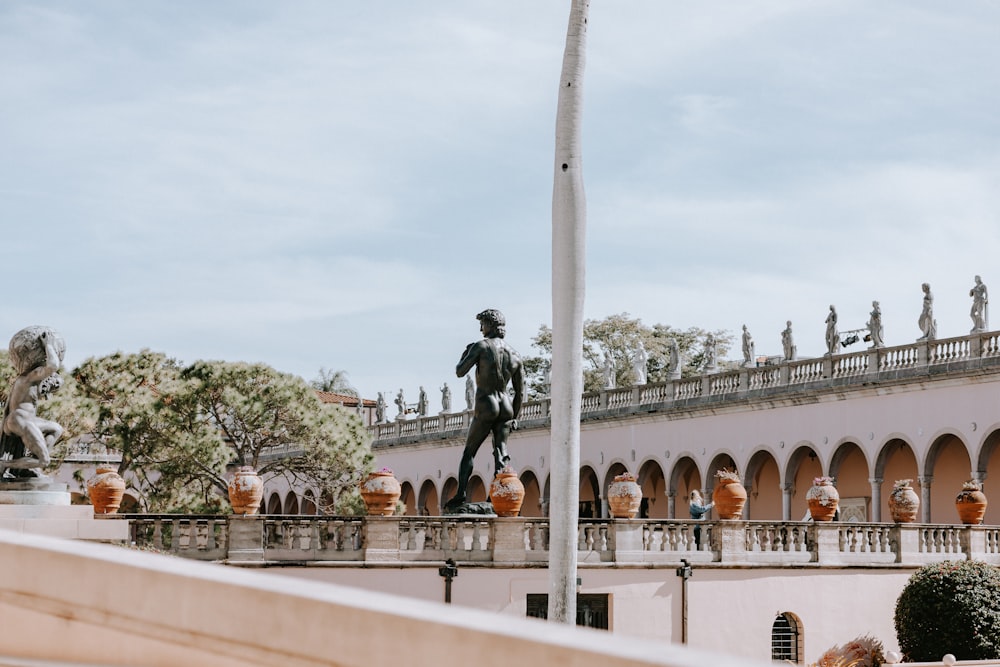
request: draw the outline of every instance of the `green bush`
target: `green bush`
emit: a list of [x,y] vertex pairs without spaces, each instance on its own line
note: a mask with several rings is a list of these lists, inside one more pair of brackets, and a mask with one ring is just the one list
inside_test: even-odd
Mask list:
[[939,661],[943,655],[950,653],[960,660],[1000,659],[1000,569],[978,561],[947,561],[926,566],[913,574],[897,600],[894,621],[898,642],[906,661]]

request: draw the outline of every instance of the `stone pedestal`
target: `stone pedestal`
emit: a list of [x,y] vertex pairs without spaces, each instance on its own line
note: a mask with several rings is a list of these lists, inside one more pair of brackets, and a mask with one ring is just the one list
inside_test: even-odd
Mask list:
[[67,484],[54,483],[48,479],[0,481],[0,529],[24,533],[37,534],[70,539],[80,539],[102,541],[127,541],[129,537],[129,522],[112,515],[106,515],[100,519],[96,519],[91,505],[71,505]]
[[228,562],[262,562],[264,558],[264,521],[258,516],[232,515],[229,521],[229,539]]
[[70,506],[70,495],[67,484],[55,483],[48,479],[30,479],[26,480],[0,481],[0,505],[59,506]]

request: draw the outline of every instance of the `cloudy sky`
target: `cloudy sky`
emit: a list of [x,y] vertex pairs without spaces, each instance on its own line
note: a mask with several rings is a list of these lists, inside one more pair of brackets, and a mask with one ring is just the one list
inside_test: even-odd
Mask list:
[[[569,0],[317,2],[172,1],[9,2],[0,3],[0,259],[6,286],[0,306],[0,337],[31,324],[51,325],[65,335],[69,368],[91,356],[149,348],[180,358],[259,361],[312,380],[320,367],[343,370],[366,397],[403,388],[411,401],[423,384],[435,399],[466,344],[479,336],[475,313],[492,306],[507,313],[509,341],[525,355],[540,324],[551,322],[550,243],[554,119]],[[842,330],[864,326],[873,298],[881,301],[889,346],[915,341],[923,281],[932,283],[940,338],[969,333],[969,290],[977,273],[1000,292],[1000,1],[736,0],[728,1],[592,0],[585,86],[583,165],[589,206],[587,317],[627,312],[645,322],[737,330],[747,323],[761,354],[778,354],[785,320],[793,320],[800,356],[823,354],[823,323],[830,304],[837,305]]]

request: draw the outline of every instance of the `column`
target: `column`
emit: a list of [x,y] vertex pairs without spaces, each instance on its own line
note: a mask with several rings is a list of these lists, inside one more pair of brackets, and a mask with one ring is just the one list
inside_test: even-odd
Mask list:
[[870,521],[875,522],[881,522],[881,486],[883,482],[883,478],[869,478],[869,482],[871,486],[871,516]]
[[667,496],[667,519],[676,519],[676,491],[670,491]]
[[919,477],[918,480],[921,486],[921,522],[926,523],[931,523],[931,489],[932,475],[925,477]]
[[787,483],[782,486],[782,521],[791,521],[791,500],[793,487],[791,483]]

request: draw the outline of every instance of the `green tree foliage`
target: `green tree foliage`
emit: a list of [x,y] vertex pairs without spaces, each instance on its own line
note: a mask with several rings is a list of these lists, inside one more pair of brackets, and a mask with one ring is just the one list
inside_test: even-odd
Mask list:
[[142,508],[148,511],[217,511],[226,505],[225,496],[217,491],[216,480],[223,479],[230,453],[218,431],[197,416],[183,410],[183,403],[177,399],[188,393],[176,361],[160,353],[144,350],[134,354],[117,353],[103,357],[87,359],[72,372],[78,396],[78,407],[86,416],[87,428],[82,432],[121,456],[118,471],[136,492]]
[[231,449],[236,464],[250,466],[263,475],[284,475],[291,481],[315,485],[323,497],[332,500],[335,506],[343,495],[351,490],[371,467],[370,436],[358,414],[338,406],[321,403],[311,386],[299,377],[281,373],[266,365],[224,362],[198,362],[181,371],[181,378],[188,383],[183,401],[185,414],[201,415],[217,428]]
[[332,370],[321,367],[316,378],[311,381],[311,386],[315,389],[321,391],[357,397],[358,393],[357,389],[350,384],[346,371],[342,370]]
[[894,622],[900,648],[907,661],[939,661],[944,654],[951,653],[959,660],[983,660],[1000,658],[1000,570],[994,566],[978,561],[948,561],[922,567],[911,576],[896,603]]
[[[667,380],[670,340],[677,340],[681,360],[682,378],[699,374],[704,363],[704,347],[709,333],[715,337],[718,358],[722,358],[728,351],[733,341],[733,335],[724,330],[708,331],[694,326],[684,330],[661,324],[646,326],[640,319],[630,317],[627,312],[584,322],[584,339],[583,350],[585,391],[598,391],[604,387],[603,376],[604,354],[610,354],[614,364],[617,387],[631,386],[635,381],[632,365],[633,356],[640,340],[648,353],[647,382],[658,382]],[[544,393],[544,373],[550,362],[552,347],[552,332],[548,326],[542,325],[531,343],[542,355],[525,358],[524,364],[531,396],[538,396]],[[725,368],[725,363],[720,363],[720,367]]]

